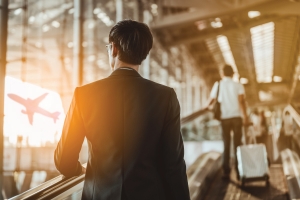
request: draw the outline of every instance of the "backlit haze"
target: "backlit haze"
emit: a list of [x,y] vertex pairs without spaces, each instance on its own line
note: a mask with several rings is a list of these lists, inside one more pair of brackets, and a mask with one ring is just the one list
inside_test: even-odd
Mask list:
[[[5,105],[4,128],[5,146],[16,146],[18,136],[22,136],[22,140],[18,139],[21,146],[41,146],[54,145],[59,138],[60,137],[65,115],[63,108],[61,99],[59,94],[53,91],[48,90],[32,84],[23,82],[17,79],[10,77],[6,77],[5,82]],[[22,103],[17,101],[19,99],[24,101],[28,99],[34,100],[44,94],[48,94],[43,96],[37,106],[40,112],[34,112],[33,115],[32,124],[30,124],[29,113],[26,113],[26,107]],[[56,121],[50,115],[56,112],[58,116]],[[12,99],[14,96],[17,100]],[[34,110],[34,106],[30,106]]]

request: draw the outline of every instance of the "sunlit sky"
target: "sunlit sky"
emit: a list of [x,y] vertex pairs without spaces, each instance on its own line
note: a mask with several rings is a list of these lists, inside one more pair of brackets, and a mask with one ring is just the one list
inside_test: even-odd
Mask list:
[[[46,143],[49,142],[53,143],[59,139],[61,132],[65,116],[63,108],[61,99],[59,94],[53,91],[48,90],[32,84],[23,82],[17,79],[7,76],[5,80],[5,106],[4,113],[5,113],[4,120],[4,137],[8,137],[8,144],[16,145],[18,136],[23,136],[23,140],[22,145],[38,146],[42,146]],[[58,120],[54,123],[54,121],[51,117],[43,115],[39,113],[34,113],[33,118],[33,122],[34,123],[30,124],[28,116],[25,112],[26,112],[25,106],[9,97],[8,94],[14,94],[25,100],[29,99],[33,100],[48,92],[45,98],[41,100],[38,106],[40,108],[51,113],[59,112]]]

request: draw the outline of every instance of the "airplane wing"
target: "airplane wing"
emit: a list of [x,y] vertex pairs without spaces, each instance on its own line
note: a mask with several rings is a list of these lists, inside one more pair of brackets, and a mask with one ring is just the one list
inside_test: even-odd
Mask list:
[[38,105],[48,94],[49,93],[45,93],[35,99],[31,100],[33,101],[33,104]]
[[53,119],[54,121],[54,123],[56,123],[56,119],[57,121],[60,114],[60,112],[56,112],[52,113],[38,106],[34,111],[37,113],[41,114],[45,116]]
[[25,107],[27,103],[27,101],[26,100],[19,96],[15,94],[10,93],[6,95],[8,96],[8,97],[17,102],[24,105]]

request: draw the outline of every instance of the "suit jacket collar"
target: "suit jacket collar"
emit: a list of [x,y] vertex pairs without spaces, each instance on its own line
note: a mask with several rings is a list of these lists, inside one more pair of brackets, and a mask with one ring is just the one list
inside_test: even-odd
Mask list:
[[120,68],[119,68],[112,72],[112,75],[111,73],[110,77],[117,76],[130,76],[141,77],[141,75],[135,70],[131,68],[127,67],[122,67]]

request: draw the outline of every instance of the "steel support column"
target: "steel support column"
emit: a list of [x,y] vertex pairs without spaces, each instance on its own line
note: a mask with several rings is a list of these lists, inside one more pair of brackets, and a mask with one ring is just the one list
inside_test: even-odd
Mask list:
[[83,48],[82,44],[83,42],[83,25],[84,17],[83,12],[84,14],[84,9],[83,4],[84,6],[84,0],[74,0],[74,13],[73,42],[73,55],[74,53],[73,62],[73,87],[79,86],[82,85],[83,81],[83,65],[84,61]]
[[116,0],[116,23],[122,20],[123,18],[123,0]]
[[4,115],[4,92],[5,84],[6,64],[7,38],[8,18],[8,0],[0,0],[0,200],[4,199],[3,198],[2,194],[3,182],[3,159],[4,139],[3,141],[4,135],[3,129]]
[[[142,72],[143,77],[147,79],[150,79],[150,51],[148,55],[146,58],[143,62],[141,67],[143,68],[139,70],[143,71]],[[148,24],[150,23],[150,19],[149,14],[148,12],[144,11],[143,16],[143,23]]]
[[140,4],[139,0],[134,0],[133,3],[134,1],[133,12],[133,20],[139,21],[139,13],[140,15],[139,6],[139,2]]
[[158,20],[162,19],[164,15],[163,8],[163,0],[158,0],[157,3],[158,8],[157,6],[158,11],[157,20]]

